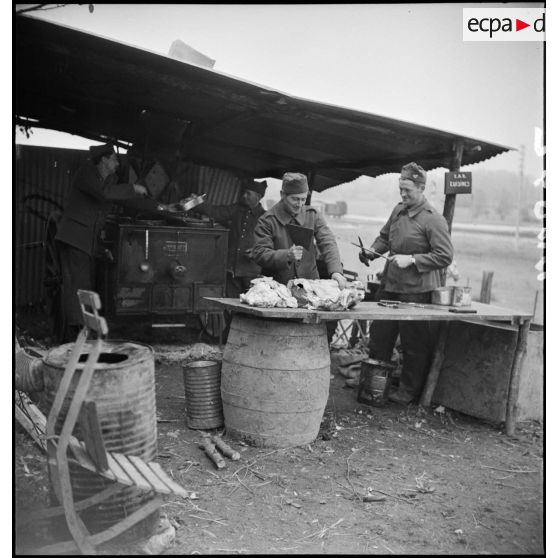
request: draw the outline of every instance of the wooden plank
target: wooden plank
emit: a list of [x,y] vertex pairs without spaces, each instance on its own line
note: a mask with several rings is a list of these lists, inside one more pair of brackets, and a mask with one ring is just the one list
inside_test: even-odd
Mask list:
[[96,466],[98,471],[107,471],[108,465],[105,446],[103,441],[95,401],[87,400],[83,402],[79,417],[79,421],[85,445],[86,450],[89,455]]
[[482,322],[474,321],[470,321],[467,319],[463,319],[460,323],[469,323],[477,325],[482,325],[483,327],[496,329],[508,331],[518,331],[518,325],[514,323],[510,323],[490,321],[487,320]]
[[451,323],[449,329],[444,358],[438,382],[432,397],[432,401],[445,407],[494,423],[504,422],[511,369],[518,336],[517,326],[511,331],[468,322]]
[[108,333],[108,327],[106,321],[104,317],[96,317],[93,315],[83,312],[83,318],[85,326],[103,336]]
[[78,289],[77,293],[80,304],[88,307],[93,310],[99,310],[101,307],[101,303],[99,295],[95,291],[91,291],[82,289]]
[[70,357],[66,365],[63,376],[58,388],[48,416],[47,422],[46,433],[47,437],[55,436],[55,426],[69,388],[83,348],[85,345],[87,337],[87,331],[83,328],[80,332],[72,350]]
[[444,359],[446,340],[447,342],[449,323],[441,323],[440,328],[439,335],[437,340],[432,362],[430,367],[420,400],[420,406],[429,407],[431,403],[433,393],[437,384]]
[[285,308],[261,308],[251,307],[242,303],[237,299],[227,298],[219,299],[210,299],[216,301],[232,311],[269,319],[279,318],[284,319],[309,320],[361,320],[425,320],[450,321],[473,320],[478,323],[488,320],[510,322],[515,319],[526,319],[532,316],[523,312],[491,305],[474,302],[471,307],[476,310],[477,314],[456,314],[448,311],[448,307],[431,305],[426,308],[421,308],[402,306],[396,309],[380,306],[377,302],[363,301],[347,311],[337,312],[318,311],[298,308],[293,309]]
[[492,283],[494,272],[492,271],[483,271],[481,286],[480,298],[480,302],[490,304],[491,296]]
[[135,486],[135,483],[114,458],[114,453],[107,452],[107,458],[109,469],[115,476],[117,481],[122,484],[129,486]]
[[75,439],[68,444],[69,448],[72,452],[75,458],[81,467],[92,472],[96,472],[96,467],[94,463],[84,448],[79,441]]
[[[464,140],[460,138],[455,140],[451,156],[450,171],[459,171],[461,165],[464,146]],[[452,226],[456,201],[456,194],[447,194],[445,197],[444,203],[443,216],[447,220],[450,236],[452,231]],[[444,278],[443,285],[445,285],[445,273],[443,273]]]
[[153,487],[139,472],[136,468],[132,465],[127,456],[119,453],[112,453],[112,456],[118,463],[122,468],[134,482],[135,486],[147,491],[152,491]]
[[40,426],[38,425],[16,404],[15,411],[16,418],[20,424],[29,434],[45,454],[47,450],[45,435],[46,419],[42,431]]
[[159,478],[149,467],[145,462],[138,457],[130,455],[131,456],[127,456],[130,462],[131,462],[153,487],[157,492],[165,494],[170,494],[171,492],[170,488],[162,482]]
[[520,326],[518,336],[517,343],[510,375],[510,382],[506,410],[506,434],[510,436],[514,435],[517,415],[517,401],[518,397],[520,373],[527,347],[527,343],[530,326],[530,320],[527,320]]
[[[81,553],[89,555],[95,553],[93,546],[90,541],[90,534],[83,521],[76,512],[71,483],[68,460],[65,453],[67,446],[59,446],[56,453],[56,466],[53,472],[57,476],[59,489],[60,493],[59,498],[64,509],[68,528]],[[63,449],[64,453],[60,453]]]
[[[105,471],[101,472],[98,471],[95,464],[90,458],[83,445],[75,438],[69,442],[69,446],[78,464],[83,468],[93,473],[96,473],[105,478],[129,486],[131,481],[126,475],[127,482],[122,482],[123,479],[117,477],[110,469],[110,468]],[[108,461],[108,454],[107,459]]]
[[98,293],[92,291],[80,290],[77,293],[80,302],[84,323],[88,328],[94,331],[99,335],[103,336],[108,333],[108,327],[105,318],[99,315],[98,311],[101,307],[101,302]]
[[160,480],[170,488],[172,492],[182,497],[187,498],[188,494],[186,490],[171,479],[161,467],[158,463],[154,462],[149,462],[148,465],[151,469],[158,477]]

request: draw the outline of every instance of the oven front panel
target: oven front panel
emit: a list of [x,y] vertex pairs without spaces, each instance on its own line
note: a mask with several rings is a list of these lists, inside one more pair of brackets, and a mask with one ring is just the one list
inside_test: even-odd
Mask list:
[[140,314],[176,314],[180,313],[217,310],[203,296],[224,296],[228,235],[228,230],[221,228],[194,228],[163,226],[150,227],[118,224],[107,229],[107,243],[113,246],[115,261],[109,268],[107,290],[109,306],[115,315]]

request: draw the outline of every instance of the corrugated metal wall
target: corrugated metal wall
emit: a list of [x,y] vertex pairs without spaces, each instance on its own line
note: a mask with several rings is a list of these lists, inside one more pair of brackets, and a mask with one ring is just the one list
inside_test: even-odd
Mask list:
[[194,192],[198,194],[207,193],[207,202],[216,205],[224,205],[233,203],[237,198],[241,182],[239,178],[231,172],[204,166],[190,165],[185,172],[185,178],[181,185],[183,189],[184,196]]
[[[73,176],[88,155],[88,151],[36,146],[16,145],[16,183],[14,201],[16,212],[15,227],[16,235],[15,246],[16,282],[15,293],[16,305],[33,305],[42,301],[44,293],[43,281],[44,277],[45,245],[47,220],[50,215],[59,216],[64,206]],[[229,204],[236,201],[241,181],[231,172],[204,166],[188,164],[177,182],[180,188],[179,199],[193,192],[200,194],[207,193],[207,202],[214,204]]]
[[43,296],[43,288],[46,222],[50,215],[59,215],[65,203],[65,199],[70,187],[71,178],[88,153],[80,150],[17,145],[16,150],[16,178],[14,195],[15,215],[15,247],[16,281],[15,293],[16,305],[31,305],[40,302]]

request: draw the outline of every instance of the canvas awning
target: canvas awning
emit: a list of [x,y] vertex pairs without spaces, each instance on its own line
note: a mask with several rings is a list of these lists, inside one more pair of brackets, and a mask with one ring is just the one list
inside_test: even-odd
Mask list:
[[229,170],[242,175],[279,178],[286,170],[312,173],[314,190],[320,191],[365,175],[372,177],[398,171],[406,162],[415,161],[428,170],[449,166],[456,141],[463,140],[462,165],[481,162],[512,148],[386,117],[299,98],[217,72],[64,26],[46,22],[27,16],[15,16],[15,121],[19,124],[58,130],[97,140],[118,140],[151,149],[167,150],[195,163]]

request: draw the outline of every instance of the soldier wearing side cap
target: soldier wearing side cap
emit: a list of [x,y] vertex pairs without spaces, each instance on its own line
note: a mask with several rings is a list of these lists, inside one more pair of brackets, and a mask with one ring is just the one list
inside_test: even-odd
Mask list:
[[[241,192],[238,202],[230,205],[214,205],[207,203],[202,204],[196,207],[196,212],[211,217],[224,226],[230,229],[228,248],[225,296],[231,298],[239,298],[240,293],[245,293],[250,287],[250,281],[261,273],[261,267],[252,259],[252,250],[254,243],[254,229],[260,216],[266,212],[260,202],[264,195],[267,187],[267,182],[245,179],[241,184]],[[232,313],[225,309],[225,327],[223,333],[223,341],[227,340],[232,318]]]
[[63,320],[65,327],[62,336],[64,341],[74,340],[82,324],[82,317],[77,295],[77,289],[94,290],[95,258],[99,234],[103,227],[105,219],[114,202],[145,196],[149,193],[144,186],[137,184],[118,184],[116,172],[120,165],[112,144],[89,147],[89,159],[78,171],[73,181],[66,206],[58,226],[56,238],[62,269],[63,299]]
[[[399,188],[402,202],[397,205],[370,248],[380,254],[388,254],[380,287],[374,299],[421,303],[431,303],[431,291],[441,285],[439,272],[452,263],[453,248],[446,220],[427,200],[424,194],[426,174],[423,168],[415,163],[410,163],[402,167],[399,182]],[[390,400],[403,404],[407,404],[419,398],[430,366],[438,329],[436,322],[422,321],[374,321],[370,327],[370,357],[379,360],[390,361],[398,333],[403,351],[403,365],[399,389],[389,396]],[[376,258],[373,254],[360,252],[359,257],[363,262]]]
[[[283,175],[280,201],[276,204],[261,217],[255,229],[255,244],[253,250],[253,258],[262,268],[262,273],[284,284],[296,277],[308,279],[320,279],[316,261],[316,244],[322,258],[329,277],[337,281],[341,289],[345,288],[346,283],[338,249],[334,236],[320,214],[315,208],[305,205],[309,190],[307,178],[304,174],[287,172]],[[315,241],[308,250],[292,243],[286,227],[288,223],[312,229]]]
[[240,294],[246,292],[250,287],[250,281],[261,273],[261,268],[252,258],[252,250],[254,243],[254,230],[259,217],[266,212],[260,202],[264,195],[267,187],[267,181],[244,180],[241,184],[241,192],[239,202],[229,205],[214,205],[206,203],[196,207],[196,212],[209,216],[224,226],[230,229],[227,263],[227,273],[226,296],[232,298],[238,298]]

